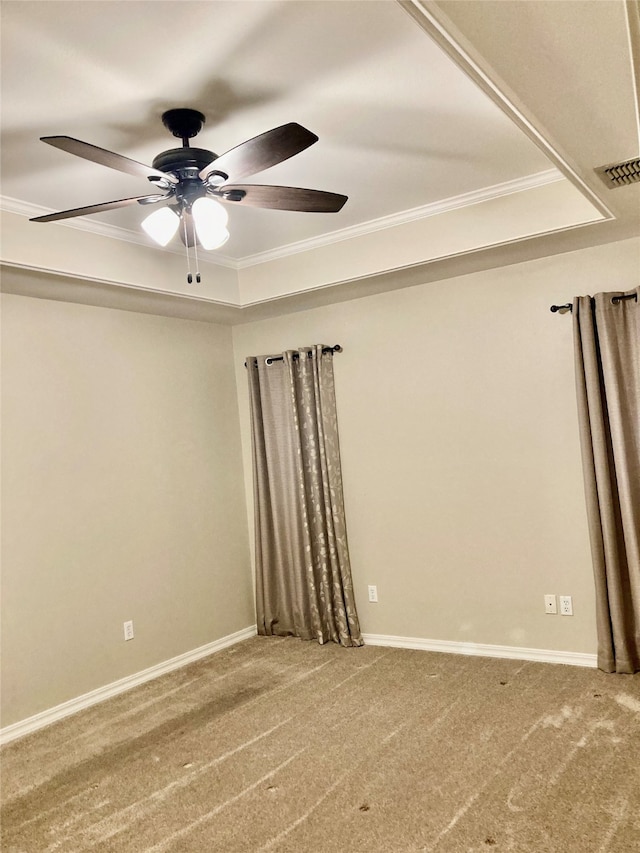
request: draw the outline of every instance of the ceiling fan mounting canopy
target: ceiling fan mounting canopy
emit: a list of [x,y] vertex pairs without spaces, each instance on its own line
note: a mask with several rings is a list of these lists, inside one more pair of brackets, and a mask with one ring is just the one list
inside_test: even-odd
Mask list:
[[[162,121],[165,127],[175,136],[182,139],[184,147],[171,149],[162,152],[153,159],[152,164],[153,168],[166,173],[173,173],[182,181],[197,181],[202,170],[219,157],[211,150],[190,147],[189,140],[199,133],[205,122],[205,116],[197,110],[185,108],[177,108],[166,111],[162,114]],[[220,180],[211,181],[203,185],[202,195],[206,190],[209,184],[219,184],[228,179],[227,173],[220,173]],[[185,195],[193,195],[194,188],[190,187],[191,192]],[[149,180],[156,180],[150,175]]]
[[196,110],[187,108],[175,108],[164,112],[162,115],[162,121],[165,127],[175,136],[184,140],[195,137],[200,132],[206,121],[205,116],[200,112]]
[[178,108],[163,112],[162,119],[164,126],[184,143],[182,148],[169,149],[157,155],[150,166],[68,136],[41,137],[42,141],[67,152],[122,172],[146,178],[165,193],[122,199],[35,217],[32,221],[47,222],[96,213],[137,203],[147,205],[170,201],[188,226],[191,208],[196,199],[207,196],[219,201],[271,209],[306,212],[338,212],[348,200],[346,196],[335,193],[297,187],[273,186],[236,183],[241,180],[278,164],[300,153],[319,140],[316,135],[295,122],[282,125],[243,142],[219,156],[210,150],[190,147],[189,141],[200,132],[205,122],[205,116],[196,109]]

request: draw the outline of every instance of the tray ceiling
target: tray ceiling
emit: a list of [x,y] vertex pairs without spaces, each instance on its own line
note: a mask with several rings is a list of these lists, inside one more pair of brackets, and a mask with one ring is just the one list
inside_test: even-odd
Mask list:
[[[148,183],[71,156],[39,142],[39,136],[67,134],[149,164],[160,151],[180,145],[163,127],[159,116],[168,108],[186,106],[203,111],[208,121],[194,144],[221,153],[254,135],[293,120],[317,133],[320,141],[299,155],[251,178],[251,182],[309,187],[348,194],[350,200],[339,214],[310,214],[230,207],[230,242],[206,261],[238,271],[291,255],[315,251],[373,234],[390,241],[406,223],[441,216],[453,209],[474,206],[481,217],[481,202],[563,181],[575,198],[564,224],[568,230],[586,222],[608,225],[612,239],[628,236],[629,226],[616,234],[610,224],[617,220],[635,227],[632,201],[615,201],[592,174],[597,165],[638,154],[638,121],[629,22],[637,12],[636,4],[549,0],[527,4],[515,2],[397,2],[390,0],[203,2],[180,0],[2,3],[2,208],[21,217],[146,193]],[[104,239],[133,241],[160,258],[174,252],[149,247],[138,225],[146,212],[137,206],[63,224],[28,224],[33,240],[49,240],[42,229],[92,229]],[[380,262],[361,271],[365,276],[444,257],[437,245],[434,251]],[[526,220],[517,236],[484,234],[484,247],[528,237]],[[557,217],[535,226],[534,233],[556,233],[563,228]],[[589,142],[575,130],[588,131],[592,104],[598,132]],[[604,97],[608,76],[618,78],[614,94]],[[319,272],[314,286],[337,282]],[[526,38],[536,41],[522,61]],[[462,244],[446,257],[472,250]],[[571,102],[574,115],[557,115]],[[608,34],[605,46],[592,28]],[[202,298],[217,298],[205,288]],[[619,192],[637,194],[636,186]]]

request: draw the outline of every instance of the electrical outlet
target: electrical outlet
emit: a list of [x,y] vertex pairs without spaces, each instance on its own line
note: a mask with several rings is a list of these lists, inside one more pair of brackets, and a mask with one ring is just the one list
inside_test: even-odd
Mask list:
[[125,641],[131,640],[134,638],[134,634],[133,621],[132,620],[128,621],[125,621],[123,626],[124,630],[124,637]]
[[557,614],[557,609],[556,594],[549,594],[544,596],[545,609],[545,613],[550,614]]
[[573,615],[572,601],[572,597],[567,595],[559,595],[560,607],[560,615]]
[[378,602],[378,598],[377,587],[376,585],[368,585],[368,601],[374,603]]

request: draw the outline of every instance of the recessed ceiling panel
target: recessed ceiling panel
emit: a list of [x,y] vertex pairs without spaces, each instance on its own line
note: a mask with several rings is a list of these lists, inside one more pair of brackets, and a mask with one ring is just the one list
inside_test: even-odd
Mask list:
[[[163,127],[159,116],[168,108],[186,106],[201,110],[208,120],[194,144],[220,154],[243,141],[280,124],[296,121],[316,133],[320,141],[299,155],[251,178],[251,182],[316,188],[348,195],[350,200],[339,214],[308,214],[237,207],[230,210],[230,239],[224,248],[225,255],[236,260],[550,169],[549,160],[442,51],[394,0],[323,2],[164,2],[5,2],[2,7],[2,117],[3,195],[46,209],[60,210],[148,192],[146,182],[79,159],[39,142],[40,135],[67,134],[149,164],[160,151],[180,145]],[[96,220],[137,232],[145,211],[137,207],[101,214]]]

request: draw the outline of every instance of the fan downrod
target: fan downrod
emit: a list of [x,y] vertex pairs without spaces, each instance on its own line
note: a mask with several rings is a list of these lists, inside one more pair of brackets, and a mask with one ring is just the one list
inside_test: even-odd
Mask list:
[[178,108],[165,111],[162,115],[162,121],[165,127],[176,137],[182,139],[184,145],[188,147],[188,139],[195,137],[201,130],[205,122],[205,116],[199,111],[187,108]]

